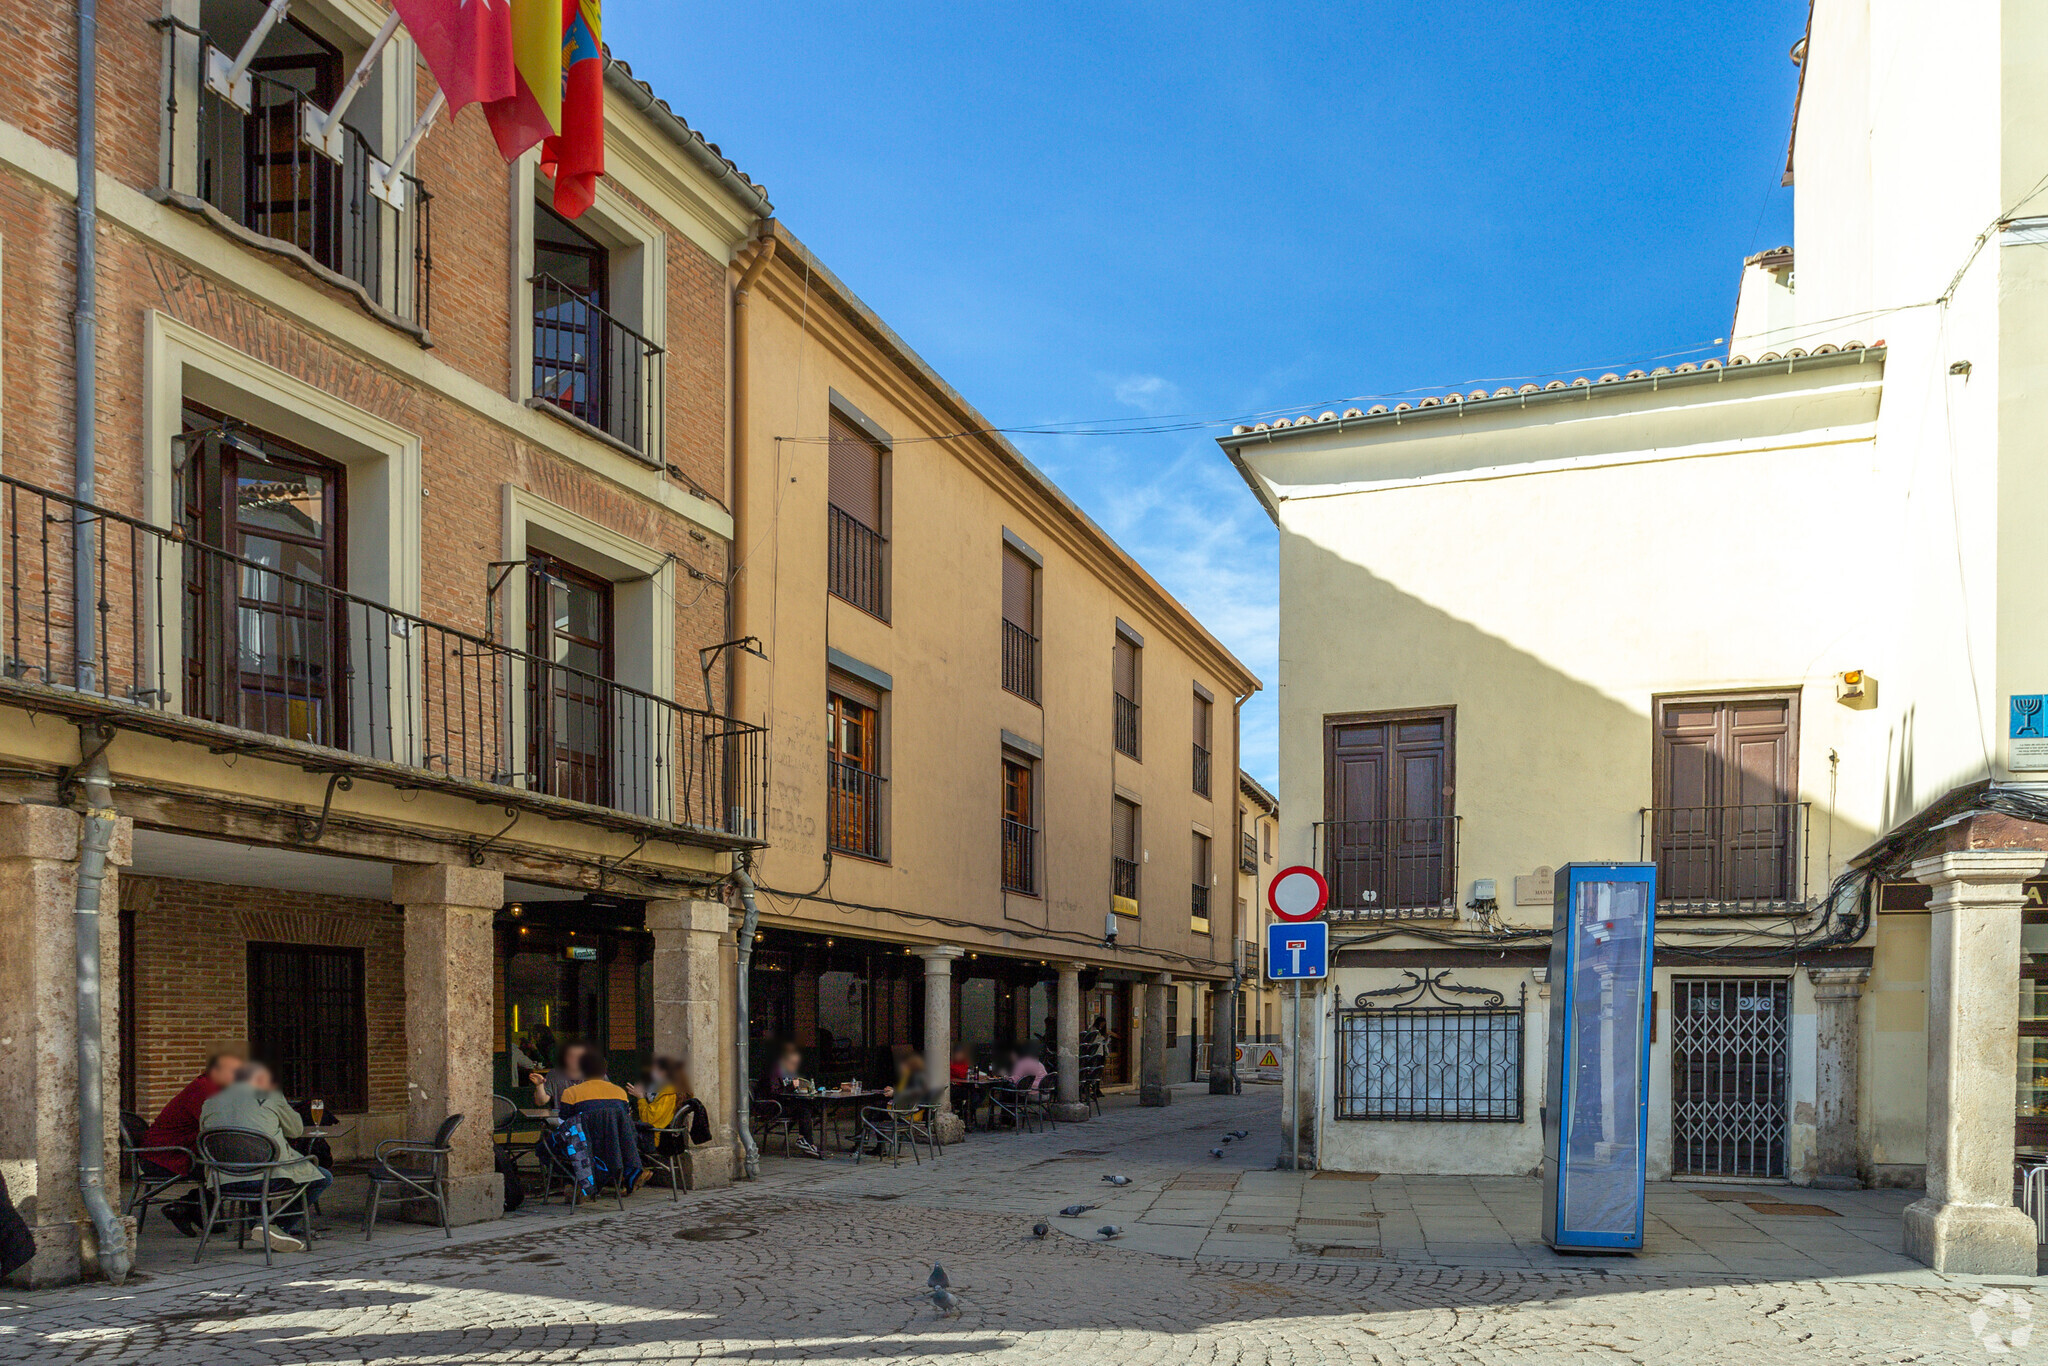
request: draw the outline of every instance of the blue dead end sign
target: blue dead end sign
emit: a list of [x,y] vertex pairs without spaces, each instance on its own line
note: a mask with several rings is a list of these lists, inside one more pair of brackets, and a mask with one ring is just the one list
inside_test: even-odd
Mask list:
[[1270,924],[1267,928],[1266,976],[1271,980],[1321,979],[1328,976],[1328,926],[1325,921]]

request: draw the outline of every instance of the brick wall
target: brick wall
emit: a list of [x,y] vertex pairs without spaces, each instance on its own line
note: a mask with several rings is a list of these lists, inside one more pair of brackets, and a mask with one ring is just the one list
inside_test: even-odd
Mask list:
[[136,1102],[141,1113],[151,1117],[202,1068],[209,1053],[223,1044],[243,1044],[249,1036],[245,947],[251,942],[314,944],[361,948],[364,956],[370,1113],[403,1115],[406,1101],[402,911],[387,902],[127,875],[122,879],[123,905],[133,909],[136,941],[134,1000],[122,1003],[133,1021],[136,1064]]

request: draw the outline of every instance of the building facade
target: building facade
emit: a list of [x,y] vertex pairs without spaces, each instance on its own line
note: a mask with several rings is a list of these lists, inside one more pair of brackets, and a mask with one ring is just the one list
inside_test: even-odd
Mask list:
[[[2025,6],[1819,3],[1795,52],[1803,79],[1786,177],[1797,186],[1797,246],[1746,263],[1728,358],[1424,398],[1241,428],[1222,442],[1281,529],[1284,860],[1315,863],[1331,881],[1336,964],[1315,1041],[1329,1059],[1309,1140],[1323,1165],[1347,1169],[1523,1173],[1541,1168],[1553,871],[1569,861],[1650,862],[1659,873],[1655,990],[1648,1021],[1650,1176],[1927,1186],[1905,1219],[1908,1250],[1947,1270],[2033,1271],[2033,1225],[2012,1208],[2012,1154],[2042,1141],[2033,923],[2048,832],[2031,738],[2048,674],[2033,613],[2031,518],[2038,511],[2048,207],[2031,152],[2047,114],[2048,22]],[[1882,52],[1916,50],[1929,79],[1878,89]],[[1961,119],[1976,132],[1935,149],[1926,134]]]
[[1068,1106],[1078,1105],[1080,1037],[1090,1028],[1102,1035],[1104,1085],[1138,1085],[1163,1104],[1169,1082],[1194,1075],[1196,992],[1230,981],[1235,943],[1237,707],[1259,682],[1135,562],[912,351],[783,226],[748,257],[741,346],[744,382],[738,634],[754,642],[732,652],[734,714],[772,732],[768,848],[756,862],[763,918],[750,978],[753,1075],[790,1039],[822,1076],[883,1079],[891,1045],[964,1046],[978,1063],[995,1063],[1026,1040],[1042,1044]]

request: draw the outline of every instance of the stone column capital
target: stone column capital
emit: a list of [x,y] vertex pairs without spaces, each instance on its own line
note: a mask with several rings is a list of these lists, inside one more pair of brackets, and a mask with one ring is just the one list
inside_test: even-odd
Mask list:
[[1079,973],[1090,970],[1090,965],[1082,962],[1068,962],[1060,965],[1058,970],[1063,975],[1071,974],[1078,976]]
[[698,899],[657,899],[648,901],[645,906],[645,927],[652,933],[704,933],[721,936],[730,928],[730,911],[723,902]]
[[1964,906],[2001,906],[2020,902],[2025,881],[2048,873],[2048,854],[2038,850],[2000,849],[1974,849],[1943,852],[1916,860],[1910,865],[1909,874],[1915,880],[1934,887],[1930,908],[1937,911]]
[[915,951],[924,960],[927,976],[950,976],[952,961],[964,956],[964,949],[958,946],[943,945],[921,947]]
[[1808,968],[1808,975],[1813,987],[1816,1000],[1855,999],[1871,975],[1868,967],[1849,968]]
[[400,905],[444,905],[495,909],[504,905],[503,874],[498,871],[453,864],[397,864],[392,866],[392,901]]

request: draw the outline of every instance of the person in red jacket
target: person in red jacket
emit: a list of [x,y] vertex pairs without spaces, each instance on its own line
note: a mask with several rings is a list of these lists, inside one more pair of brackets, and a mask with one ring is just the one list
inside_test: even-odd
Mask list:
[[[201,1110],[206,1101],[229,1085],[245,1061],[239,1051],[225,1050],[211,1055],[204,1070],[166,1104],[146,1131],[143,1146],[192,1148],[199,1134]],[[186,1236],[197,1236],[200,1211],[196,1191],[162,1207],[163,1215]],[[159,1153],[138,1159],[149,1166],[182,1176],[190,1172],[190,1159],[182,1153]]]

